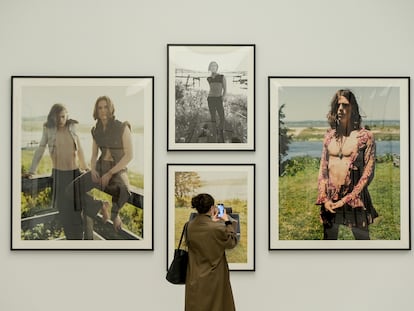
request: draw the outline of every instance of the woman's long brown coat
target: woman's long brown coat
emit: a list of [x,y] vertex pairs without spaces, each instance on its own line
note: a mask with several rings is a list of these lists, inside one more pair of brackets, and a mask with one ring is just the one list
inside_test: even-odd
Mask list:
[[187,273],[185,296],[185,311],[231,311],[235,309],[232,291],[230,283],[228,265],[225,253],[225,249],[235,248],[237,241],[237,237],[233,226],[229,225],[225,226],[223,222],[215,222],[211,220],[210,216],[204,215],[198,215],[188,224],[187,235],[187,242],[189,254],[189,261]]

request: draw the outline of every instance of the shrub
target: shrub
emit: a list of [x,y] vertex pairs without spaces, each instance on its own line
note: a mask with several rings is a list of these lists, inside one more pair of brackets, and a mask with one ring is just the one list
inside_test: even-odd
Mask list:
[[304,170],[308,167],[312,167],[313,168],[318,169],[320,165],[320,160],[319,158],[315,158],[308,156],[302,156],[298,157],[294,157],[283,162],[282,165],[282,172],[281,176],[294,176],[299,172]]

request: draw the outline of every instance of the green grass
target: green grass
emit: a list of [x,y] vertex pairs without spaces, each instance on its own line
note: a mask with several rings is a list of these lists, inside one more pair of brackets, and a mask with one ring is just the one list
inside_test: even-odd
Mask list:
[[[307,166],[304,170],[299,172],[294,176],[285,176],[279,178],[279,240],[318,240],[322,239],[322,226],[319,221],[319,206],[315,205],[317,190],[318,169],[313,166]],[[373,224],[369,226],[371,240],[400,240],[400,169],[395,167],[390,162],[377,164],[376,169],[375,176],[369,188],[373,203],[379,215]],[[342,226],[341,227],[338,239],[354,239],[350,229]]]
[[[233,210],[233,213],[238,213],[240,218],[240,235],[241,233],[239,244],[235,248],[230,250],[226,250],[227,259],[229,263],[247,263],[247,254],[248,250],[247,239],[247,202],[243,200],[233,199],[235,200],[227,200],[223,202],[225,206],[231,206]],[[175,207],[175,244],[174,248],[178,246],[179,239],[181,235],[182,229],[186,221],[188,221],[191,213],[196,212],[194,209],[185,207]]]
[[[143,230],[143,210],[127,202],[123,206],[119,213],[122,220],[124,226],[130,231],[138,235],[138,236],[142,236]],[[110,203],[110,213],[112,209],[111,199],[112,200],[110,195],[100,190],[96,189],[93,189],[88,192],[96,199],[106,201]]]
[[[29,149],[25,150],[21,150],[21,159],[22,171],[27,172],[29,171],[32,161],[35,150],[33,149]],[[52,162],[50,157],[48,156],[44,156],[39,163],[36,173],[40,175],[47,174],[51,174],[52,168]]]
[[[324,128],[317,128],[310,127],[302,129],[296,136],[293,128],[288,130],[288,135],[292,135],[293,141],[322,141],[327,131],[328,127]],[[400,131],[399,127],[393,126],[382,126],[384,127],[375,126],[370,128],[373,132],[376,140],[387,141],[396,140],[400,140]]]

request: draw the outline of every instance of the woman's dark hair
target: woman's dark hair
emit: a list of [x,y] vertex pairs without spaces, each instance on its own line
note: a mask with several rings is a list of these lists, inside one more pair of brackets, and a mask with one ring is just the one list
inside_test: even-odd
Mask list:
[[192,207],[196,209],[199,214],[203,214],[207,213],[214,204],[214,198],[210,195],[206,193],[201,193],[192,198]]
[[329,123],[332,129],[336,129],[338,122],[338,113],[337,115],[338,107],[338,103],[340,96],[343,96],[349,101],[351,108],[350,126],[351,130],[355,130],[360,129],[361,123],[361,116],[359,112],[359,107],[355,95],[348,89],[342,89],[337,91],[331,101],[331,107],[329,112],[327,116]]
[[102,96],[98,97],[95,103],[93,114],[94,121],[98,119],[98,105],[100,101],[104,101],[107,103],[107,107],[109,111],[109,117],[113,119],[115,118],[114,112],[115,114],[115,109],[112,100],[107,96]]
[[57,125],[57,121],[59,114],[63,111],[67,111],[67,110],[64,105],[57,103],[52,106],[49,113],[47,117],[47,120],[44,126],[50,129],[51,128],[55,128]]

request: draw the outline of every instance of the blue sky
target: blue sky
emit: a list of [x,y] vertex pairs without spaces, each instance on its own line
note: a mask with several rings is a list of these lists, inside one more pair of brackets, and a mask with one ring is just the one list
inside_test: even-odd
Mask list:
[[280,88],[279,105],[285,104],[284,111],[286,116],[285,121],[292,121],[317,120],[326,120],[326,115],[330,108],[330,102],[333,96],[338,89],[349,88],[356,96],[360,108],[360,112],[364,120],[400,120],[400,97],[399,93],[400,89],[397,87],[390,87],[384,86],[378,87],[366,86],[368,87],[356,86],[339,85],[337,86],[285,86]]

